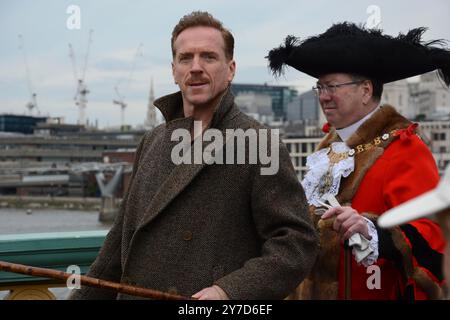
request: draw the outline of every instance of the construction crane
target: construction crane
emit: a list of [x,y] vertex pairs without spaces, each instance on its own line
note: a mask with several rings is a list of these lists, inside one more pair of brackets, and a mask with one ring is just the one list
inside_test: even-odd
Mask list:
[[69,57],[71,58],[74,78],[76,82],[77,86],[76,92],[74,98],[75,104],[79,109],[79,113],[78,124],[82,125],[86,124],[85,114],[88,100],[87,99],[87,95],[90,91],[88,90],[86,85],[85,80],[86,73],[90,50],[90,46],[92,42],[92,35],[93,31],[92,28],[89,32],[88,44],[83,67],[81,71],[81,77],[78,76],[75,53],[73,47],[69,42]]
[[23,54],[23,56],[27,81],[28,90],[30,95],[30,101],[26,104],[26,108],[29,110],[29,114],[32,115],[34,108],[37,112],[39,115],[39,111],[37,103],[37,95],[33,90],[31,78],[30,73],[27,56],[26,50],[23,37],[20,33],[18,36],[19,40],[19,50],[21,50]]
[[114,88],[114,90],[118,98],[119,99],[113,99],[113,103],[119,105],[121,109],[121,127],[124,128],[125,124],[125,108],[128,106],[125,102],[125,95],[120,93],[119,88],[124,80],[125,80],[124,90],[123,88],[122,92],[128,92],[128,91],[133,74],[135,69],[136,63],[138,57],[143,55],[142,49],[143,47],[142,43],[138,46],[132,61],[130,71],[127,78],[126,79],[122,78],[118,81]]

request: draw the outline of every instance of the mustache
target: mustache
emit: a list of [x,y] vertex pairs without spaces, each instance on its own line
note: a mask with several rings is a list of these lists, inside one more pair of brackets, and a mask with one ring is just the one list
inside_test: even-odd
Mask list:
[[200,77],[196,78],[198,77],[193,78],[195,77],[191,78],[190,78],[186,80],[186,82],[189,86],[189,84],[202,83],[208,83],[210,82],[209,79]]

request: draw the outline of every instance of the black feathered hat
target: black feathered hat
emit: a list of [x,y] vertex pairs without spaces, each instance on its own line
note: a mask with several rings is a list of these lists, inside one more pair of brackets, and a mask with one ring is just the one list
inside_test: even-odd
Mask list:
[[442,47],[444,40],[438,40],[423,42],[421,38],[426,29],[422,27],[410,30],[407,34],[400,34],[396,37],[382,34],[382,30],[362,28],[353,23],[345,22],[343,23],[335,24],[322,34],[302,41],[293,36],[288,36],[283,45],[270,51],[267,57],[269,61],[269,67],[275,75],[283,74],[283,67],[287,65],[316,78],[326,74],[340,72],[362,75],[386,83],[418,75],[438,69],[441,77],[447,86],[450,86],[450,51]]

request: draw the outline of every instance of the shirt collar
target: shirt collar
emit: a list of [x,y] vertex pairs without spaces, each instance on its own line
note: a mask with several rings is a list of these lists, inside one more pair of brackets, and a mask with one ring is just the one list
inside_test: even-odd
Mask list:
[[350,136],[354,134],[359,127],[374,113],[379,109],[380,109],[380,105],[379,104],[376,108],[364,117],[355,123],[347,127],[340,129],[336,129],[337,134],[338,134],[341,139],[341,140],[345,142]]

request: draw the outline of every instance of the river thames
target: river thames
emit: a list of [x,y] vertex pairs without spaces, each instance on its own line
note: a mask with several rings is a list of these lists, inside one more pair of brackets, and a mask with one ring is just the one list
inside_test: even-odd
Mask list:
[[47,209],[32,209],[31,211],[26,209],[15,209],[5,208],[0,210],[0,235],[11,234],[36,233],[47,232],[81,231],[96,230],[103,230],[111,228],[111,224],[106,224],[98,221],[99,211],[87,211]]

